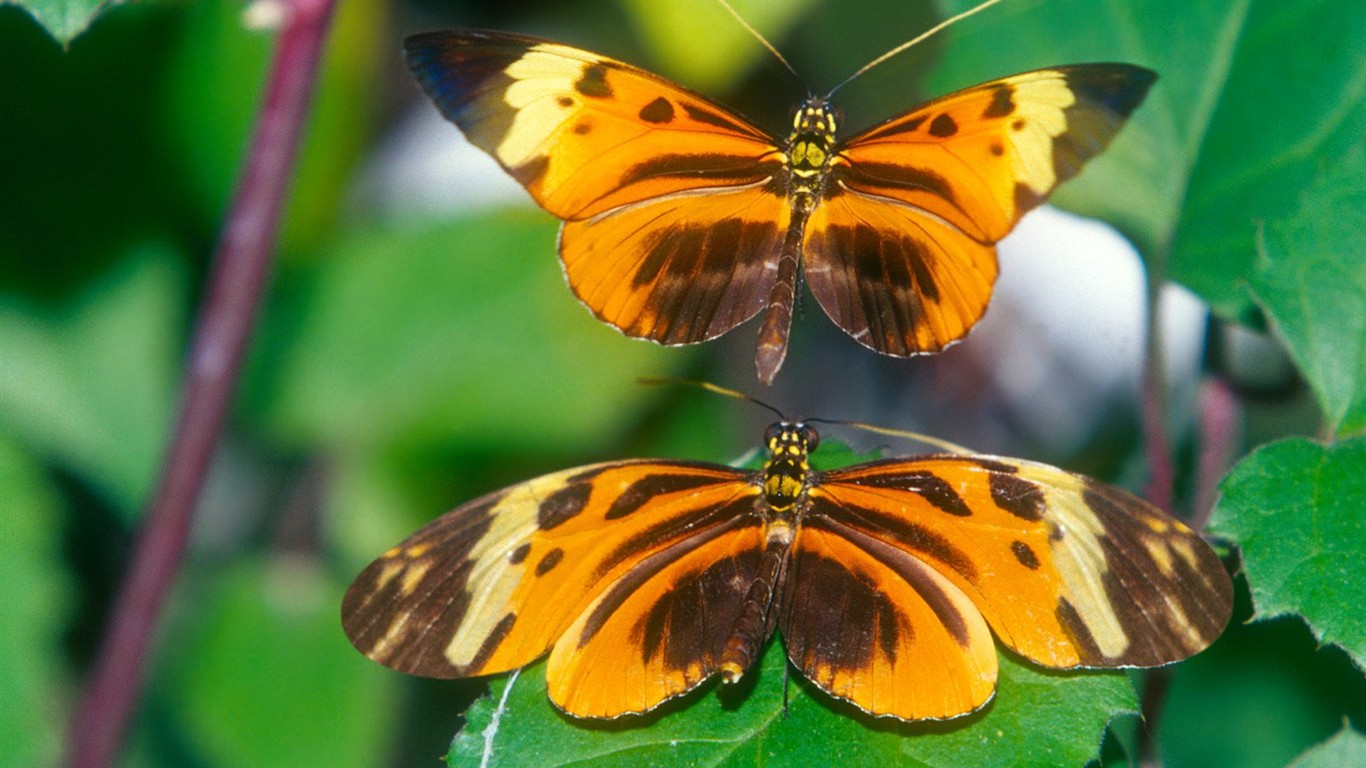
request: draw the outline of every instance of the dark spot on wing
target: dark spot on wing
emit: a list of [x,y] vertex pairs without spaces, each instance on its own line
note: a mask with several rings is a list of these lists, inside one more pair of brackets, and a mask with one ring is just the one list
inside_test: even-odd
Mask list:
[[531,549],[530,542],[520,545],[508,554],[508,562],[512,565],[518,565],[524,562]]
[[557,547],[552,549],[543,556],[537,564],[535,568],[535,575],[542,576],[551,570],[560,563],[564,555],[563,550]]
[[586,121],[581,121],[575,124],[572,130],[576,135],[585,135],[591,132],[592,128],[590,122]]
[[552,530],[580,513],[588,501],[592,488],[591,484],[581,483],[566,486],[555,491],[541,501],[538,508],[537,521],[541,530]]
[[1010,85],[1001,84],[994,87],[991,101],[981,117],[989,119],[1005,117],[1013,113],[1015,106],[1013,99],[1013,89]]
[[672,104],[666,99],[662,97],[658,97],[642,108],[638,114],[641,120],[654,124],[662,124],[670,122],[674,119],[675,111]]
[[606,98],[612,96],[612,90],[607,81],[606,76],[607,68],[601,63],[589,65],[585,68],[579,80],[574,83],[574,89],[583,95],[594,98]]
[[1033,570],[1037,570],[1040,564],[1036,554],[1028,544],[1022,541],[1016,540],[1011,543],[1011,549],[1017,560],[1028,569]]
[[1004,155],[1004,146],[998,141],[993,141],[990,145],[990,151],[993,156],[999,157]]
[[562,107],[567,108],[574,106],[575,100],[569,96],[561,96],[557,98],[557,104]]
[[1042,489],[1036,483],[1011,475],[993,473],[988,474],[990,492],[994,502],[1003,510],[1024,520],[1034,522],[1041,520],[1046,507],[1046,502]]
[[955,135],[958,131],[958,125],[948,113],[941,113],[932,120],[930,126],[929,131],[930,135],[940,138],[946,138]]

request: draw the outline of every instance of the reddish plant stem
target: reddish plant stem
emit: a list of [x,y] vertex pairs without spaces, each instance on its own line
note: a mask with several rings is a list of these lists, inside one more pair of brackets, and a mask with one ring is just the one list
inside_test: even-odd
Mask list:
[[1195,486],[1195,499],[1189,524],[1196,530],[1203,530],[1209,522],[1217,497],[1219,483],[1232,463],[1238,434],[1239,410],[1236,397],[1227,383],[1220,379],[1212,378],[1202,383],[1199,399],[1199,415],[1200,445]]
[[198,320],[186,366],[184,392],[175,429],[153,500],[144,518],[128,572],[118,594],[106,633],[67,739],[65,764],[74,768],[103,768],[112,764],[119,754],[128,722],[141,693],[149,647],[187,545],[195,506],[226,416],[271,265],[282,206],[318,68],[323,43],[334,0],[281,0],[283,24],[253,138],[244,161],[245,167],[216,250],[207,298]]

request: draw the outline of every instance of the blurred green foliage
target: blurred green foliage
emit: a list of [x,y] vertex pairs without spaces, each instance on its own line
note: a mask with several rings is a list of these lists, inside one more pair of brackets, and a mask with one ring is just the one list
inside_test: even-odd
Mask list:
[[[131,765],[427,765],[446,750],[465,704],[484,683],[412,683],[351,652],[336,621],[340,592],[363,564],[433,515],[479,493],[556,468],[639,454],[730,460],[755,444],[764,416],[733,402],[633,384],[636,375],[674,373],[751,385],[750,334],[686,352],[631,342],[592,320],[566,289],[553,255],[554,221],[527,208],[386,219],[355,191],[401,105],[418,98],[398,59],[403,33],[461,23],[553,34],[642,64],[737,105],[764,125],[781,125],[801,88],[709,0],[343,3],[336,18],[282,233],[279,266],[230,428],[201,508],[191,557],[174,597],[130,755]],[[1366,7],[1318,0],[1179,3],[1174,0],[1023,0],[1002,5],[853,82],[840,96],[853,124],[867,124],[920,97],[1028,68],[1085,60],[1126,60],[1160,70],[1160,86],[1109,151],[1057,197],[1066,206],[1111,220],[1139,243],[1151,269],[1192,287],[1225,318],[1269,327],[1287,347],[1325,418],[1308,429],[1343,440],[1335,446],[1282,442],[1251,455],[1227,483],[1218,530],[1242,545],[1258,620],[1244,603],[1225,637],[1208,652],[1174,669],[1159,741],[1169,766],[1279,766],[1348,727],[1299,762],[1325,765],[1361,753],[1366,684],[1346,652],[1321,648],[1298,614],[1361,658],[1360,562],[1366,539],[1360,434],[1366,423],[1366,264],[1359,255],[1366,190],[1362,136]],[[0,754],[12,765],[49,765],[111,599],[174,416],[179,362],[270,61],[272,34],[245,28],[237,0],[113,5],[80,33],[102,3],[0,4],[0,464],[0,630],[8,650],[0,666]],[[749,699],[732,712],[710,691],[643,728],[582,729],[551,713],[535,667],[521,676],[509,701],[548,724],[511,750],[582,745],[584,759],[612,751],[612,735],[651,745],[692,738],[700,761],[718,765],[705,738],[729,728],[736,760],[788,764],[824,756],[779,746],[820,730],[857,759],[943,765],[1077,762],[1095,753],[1104,723],[1134,704],[1114,675],[1051,676],[1009,663],[994,711],[959,722],[899,730],[840,713],[797,685],[790,721],[775,721],[782,665],[772,652]],[[932,22],[937,8],[891,0],[736,2],[818,91]],[[482,699],[451,755],[468,755],[497,699]],[[1105,764],[1123,762],[1139,725],[1114,722]]]

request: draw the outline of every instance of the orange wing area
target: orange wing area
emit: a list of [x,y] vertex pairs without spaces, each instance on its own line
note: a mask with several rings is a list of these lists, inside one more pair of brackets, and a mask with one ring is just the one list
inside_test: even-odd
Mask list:
[[674,556],[749,517],[759,490],[744,472],[711,464],[641,460],[594,465],[552,474],[487,495],[447,513],[380,557],[357,577],[341,605],[343,626],[354,647],[374,660],[402,672],[443,679],[489,674],[521,667],[545,653],[593,599],[657,552],[668,549]]
[[967,595],[950,580],[911,554],[844,526],[831,515],[821,515],[816,506],[798,533],[789,567],[780,625],[789,658],[817,687],[874,715],[894,716],[905,720],[950,718],[973,711],[990,699],[995,687],[997,659],[989,628]]
[[879,352],[900,356],[936,351],[965,335],[985,311],[997,271],[994,245],[1010,231],[1024,213],[1041,203],[1060,182],[1073,177],[1087,160],[1105,148],[1155,80],[1153,72],[1121,63],[1061,67],[1016,75],[945,96],[842,142],[826,180],[824,197],[810,217],[805,246],[805,271],[815,297],[834,321],[862,343]]
[[765,188],[752,187],[739,190],[717,189],[709,194],[683,193],[616,210],[588,220],[566,222],[561,234],[560,250],[568,282],[581,301],[599,318],[630,336],[671,344],[695,343],[719,336],[764,309],[777,274],[776,263],[791,213],[786,201]]
[[648,711],[668,699],[693,689],[718,671],[722,654],[745,605],[745,597],[758,572],[764,542],[758,517],[732,517],[727,524],[696,532],[668,548],[656,550],[622,574],[585,609],[552,650],[547,670],[549,696],[563,711],[574,716],[603,718]]
[[936,218],[847,189],[824,200],[809,217],[805,235],[805,276],[813,295],[829,317],[859,343],[883,354],[903,356],[936,351],[963,337],[985,312],[997,274],[996,251]]
[[1231,613],[1232,591],[1229,576],[1212,550],[1189,528],[1129,493],[1047,465],[989,457],[930,456],[874,462],[824,474],[811,492],[813,514],[819,514],[920,559],[961,589],[981,612],[1002,643],[1031,661],[1052,668],[1155,666],[1183,659],[1206,648],[1222,631]]
[[418,34],[405,41],[408,64],[443,114],[459,126],[471,142],[491,155],[525,186],[539,205],[564,220],[583,220],[617,207],[688,190],[754,184],[782,170],[782,160],[774,139],[742,117],[696,93],[638,68],[589,52],[531,37],[491,31],[462,30]]

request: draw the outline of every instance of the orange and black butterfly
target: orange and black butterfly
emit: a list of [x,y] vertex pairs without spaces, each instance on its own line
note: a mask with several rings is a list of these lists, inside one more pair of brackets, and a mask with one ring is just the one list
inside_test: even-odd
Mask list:
[[778,422],[767,431],[768,461],[757,471],[701,462],[629,459],[566,470],[503,489],[456,508],[387,552],[362,572],[345,595],[341,619],[352,644],[370,658],[402,672],[442,679],[486,675],[520,668],[548,652],[549,698],[570,716],[602,718],[645,712],[717,675],[729,683],[741,678],[777,628],[791,663],[822,690],[871,714],[908,720],[955,717],[982,707],[996,688],[997,656],[992,638],[1038,665],[1059,669],[1157,666],[1197,654],[1220,634],[1231,614],[1231,581],[1214,552],[1188,527],[1125,491],[1043,464],[992,456],[941,454],[881,460],[826,472],[808,467],[818,433],[805,423]]
[[571,289],[597,317],[628,335],[671,345],[706,341],[766,310],[755,357],[760,381],[771,383],[785,357],[799,270],[825,313],[856,341],[880,353],[903,357],[939,350],[964,336],[985,312],[997,274],[995,246],[1020,219],[1108,144],[1154,82],[1154,72],[1127,64],[1080,64],[1016,74],[936,99],[844,139],[830,96],[811,96],[797,107],[786,139],[768,132],[733,110],[658,76],[604,56],[545,40],[505,32],[458,30],[419,34],[406,40],[407,62],[440,111],[520,182],[543,208],[562,219],[559,254]]

